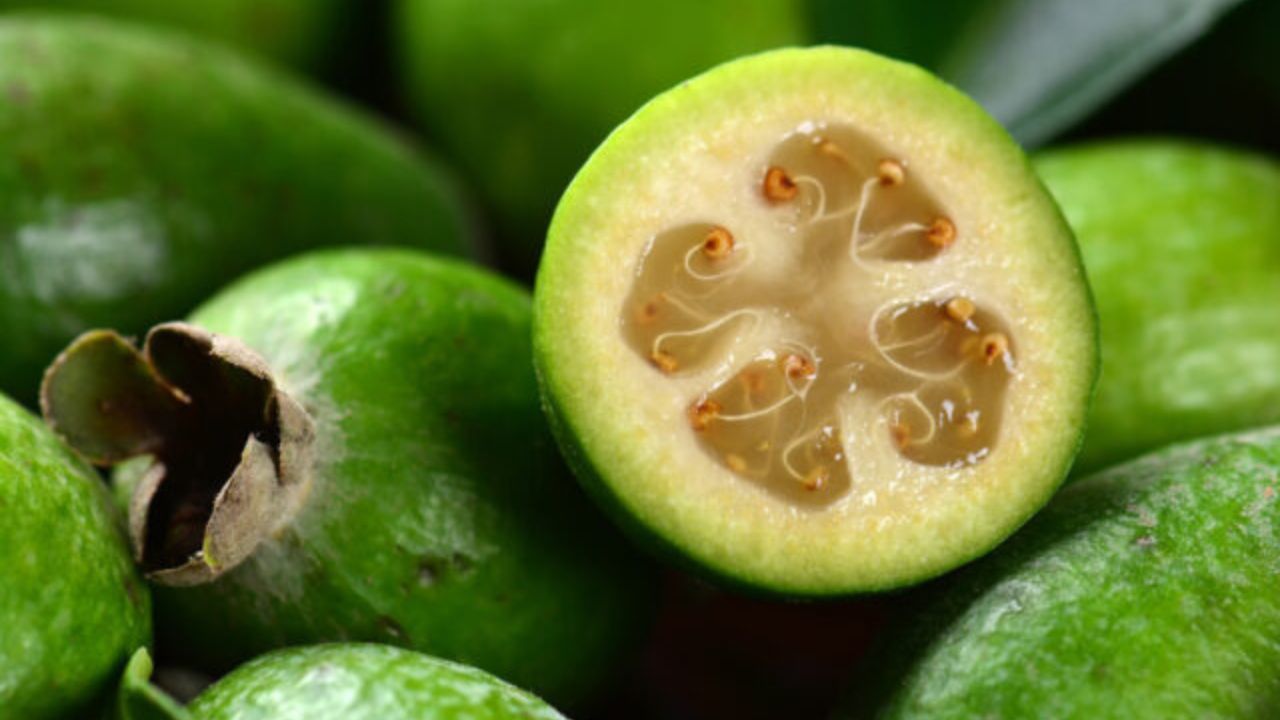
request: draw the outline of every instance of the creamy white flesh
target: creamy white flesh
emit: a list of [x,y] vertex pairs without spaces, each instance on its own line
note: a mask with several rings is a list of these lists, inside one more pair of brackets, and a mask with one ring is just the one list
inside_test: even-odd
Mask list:
[[[739,237],[732,220],[679,226],[662,233],[646,246],[640,271],[620,320],[630,346],[664,376],[709,382],[688,404],[689,425],[707,452],[734,474],[802,506],[821,506],[847,494],[860,468],[852,448],[871,428],[883,428],[901,456],[917,463],[952,466],[979,463],[990,453],[998,433],[1008,379],[1015,370],[1010,338],[996,314],[979,307],[956,286],[906,290],[877,281],[890,275],[915,273],[919,263],[933,263],[965,236],[907,167],[849,127],[806,125],[781,142],[760,174],[759,199],[788,221],[788,233]],[[745,365],[728,357],[736,352],[750,359]],[[764,340],[755,355],[742,352]]]
[[[1039,506],[1062,479],[1075,448],[1095,366],[1093,318],[1079,262],[1067,228],[1008,137],[971,102],[917,70],[856,51],[827,48],[768,54],[726,65],[656,100],[612,136],[575,180],[556,214],[538,281],[536,320],[540,369],[553,407],[623,512],[697,562],[750,583],[797,593],[831,593],[896,585],[945,570],[997,543]],[[795,182],[794,198],[767,197],[764,179],[776,166]],[[775,405],[774,424],[728,419]],[[763,395],[750,401],[742,394],[757,370],[763,371]],[[885,159],[902,171],[901,185],[878,180]]]

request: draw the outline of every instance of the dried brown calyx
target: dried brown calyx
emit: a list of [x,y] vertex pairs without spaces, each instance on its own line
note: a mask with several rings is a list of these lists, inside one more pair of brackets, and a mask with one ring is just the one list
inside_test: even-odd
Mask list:
[[944,261],[950,248],[967,240],[964,232],[906,164],[849,127],[807,125],[774,147],[754,192],[771,212],[786,213],[797,231],[782,237],[749,237],[725,218],[674,226],[649,242],[620,320],[627,343],[669,381],[688,392],[688,427],[704,450],[733,473],[805,506],[829,503],[849,490],[858,459],[849,452],[851,436],[877,431],[903,459],[927,466],[955,466],[982,462],[997,442],[1008,383],[1015,372],[1016,343],[1003,317],[949,280],[922,287],[945,274],[926,270]]
[[80,336],[48,369],[40,396],[46,423],[80,454],[98,466],[110,466],[137,457],[150,458],[130,504],[129,529],[137,561],[154,580],[172,585],[206,583],[247,559],[262,541],[290,520],[309,487],[313,424],[303,409],[276,386],[265,361],[241,343],[180,322],[159,325],[150,332],[141,351],[113,331],[93,331]]

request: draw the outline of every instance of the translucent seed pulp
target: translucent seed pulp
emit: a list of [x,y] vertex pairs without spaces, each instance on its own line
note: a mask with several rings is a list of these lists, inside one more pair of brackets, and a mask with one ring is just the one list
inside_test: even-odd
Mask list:
[[[626,343],[664,376],[707,378],[704,389],[688,400],[687,422],[702,448],[729,471],[801,506],[823,506],[849,492],[859,464],[849,451],[851,437],[878,431],[905,460],[933,467],[980,463],[996,444],[1007,386],[1015,370],[1014,340],[1000,315],[952,288],[928,301],[900,299],[863,310],[854,317],[833,311],[833,299],[858,293],[858,282],[870,283],[891,267],[909,270],[914,263],[942,262],[949,247],[966,237],[907,165],[850,127],[808,125],[779,142],[751,191],[774,212],[789,213],[802,232],[793,237],[747,238],[735,233],[729,218],[677,226],[661,233],[648,244],[620,322]],[[757,272],[755,243],[800,242],[791,281],[779,283],[777,273]],[[768,319],[783,328],[765,349],[725,371],[729,346],[754,332]],[[871,408],[871,416],[853,409]]]

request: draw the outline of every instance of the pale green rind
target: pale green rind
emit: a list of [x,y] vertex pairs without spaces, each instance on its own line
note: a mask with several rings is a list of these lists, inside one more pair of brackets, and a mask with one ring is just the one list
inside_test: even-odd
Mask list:
[[563,716],[537,697],[475,668],[387,646],[367,644],[333,644],[278,651],[245,664],[206,690],[189,705],[195,720],[564,720]]
[[1069,485],[1032,523],[989,558],[938,584],[921,612],[909,614],[904,630],[859,683],[845,717],[957,719],[979,717],[1011,720],[1017,718],[1270,718],[1280,712],[1280,604],[1275,591],[1280,565],[1280,427],[1184,443]]
[[[646,545],[716,578],[768,593],[817,596],[889,589],[929,578],[984,553],[1017,528],[1048,499],[1067,472],[1079,444],[1085,412],[1097,370],[1096,322],[1079,257],[1068,227],[1029,166],[1026,158],[1003,130],[973,102],[920,69],[850,48],[775,51],[731,62],[655,98],[609,137],[577,175],[557,209],[539,272],[535,297],[534,346],[544,403],[562,448],[582,482],[625,528]],[[581,378],[608,373],[585,365],[565,330],[579,322],[575,309],[594,303],[591,278],[617,270],[587,265],[588,244],[597,239],[576,232],[609,202],[616,181],[634,172],[633,159],[661,151],[666,140],[681,134],[684,118],[723,112],[726,107],[768,107],[770,89],[800,87],[819,78],[825,92],[853,86],[867,97],[889,97],[905,118],[926,128],[957,159],[990,170],[995,186],[1008,197],[1010,218],[1034,229],[1042,256],[1034,259],[1062,285],[1061,327],[1064,331],[1062,371],[1069,374],[1066,383],[1077,389],[1039,433],[1054,433],[1022,476],[1007,481],[1019,490],[1001,516],[972,522],[962,543],[928,549],[884,573],[862,573],[853,561],[846,576],[800,577],[784,565],[765,566],[711,552],[691,536],[674,532],[661,516],[637,502],[631,486],[645,483],[646,468],[628,452],[628,438],[615,436],[607,423],[585,423],[580,419],[588,406],[625,407],[628,398],[602,395],[598,384],[586,390]],[[599,342],[610,342],[613,329],[599,328]]]
[[1096,298],[1101,323],[1103,366],[1077,470],[1087,471],[1178,440],[1256,426],[1280,420],[1280,165],[1268,157],[1178,140],[1128,140],[1056,150],[1037,157],[1036,166],[1074,228]]
[[150,604],[148,591],[133,567],[120,521],[108,499],[104,484],[94,471],[74,456],[34,417],[8,399],[0,395],[0,720],[23,720],[84,716],[90,704],[102,699],[134,649],[150,641]]

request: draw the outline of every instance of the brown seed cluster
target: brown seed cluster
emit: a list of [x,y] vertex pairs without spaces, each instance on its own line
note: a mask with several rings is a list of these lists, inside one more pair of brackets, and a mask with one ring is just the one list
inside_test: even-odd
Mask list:
[[[855,391],[876,404],[888,442],[910,461],[936,465],[983,457],[999,424],[999,404],[1011,365],[1011,342],[1001,323],[969,297],[956,295],[936,300],[881,307],[868,321],[873,325],[887,317],[885,328],[853,327],[855,335],[871,331],[870,342],[852,343],[826,335],[835,332],[800,306],[780,306],[799,334],[750,361],[690,402],[686,409],[689,427],[709,454],[730,471],[795,499],[837,497],[852,481],[844,443],[851,442],[838,402]],[[803,241],[829,243],[807,263],[846,263],[864,244],[876,262],[912,263],[933,259],[960,240],[956,223],[922,191],[902,160],[879,153],[868,157],[831,138],[817,136],[798,144],[810,157],[780,155],[766,167],[758,189],[762,200],[809,223]],[[748,325],[740,324],[773,312],[769,289],[741,273],[754,257],[752,242],[735,236],[729,224],[693,225],[668,247],[660,237],[651,244],[637,284],[629,332],[658,372],[685,376],[710,369]],[[855,272],[878,272],[875,265],[854,265]]]

